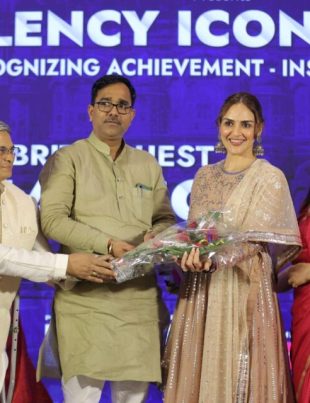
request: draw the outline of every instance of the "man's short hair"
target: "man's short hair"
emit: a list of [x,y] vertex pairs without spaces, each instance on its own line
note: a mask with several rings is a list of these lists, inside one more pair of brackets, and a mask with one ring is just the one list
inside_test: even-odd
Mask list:
[[0,121],[0,131],[5,131],[10,134],[11,134],[11,130],[9,126],[9,125],[2,121]]
[[114,74],[110,75],[105,75],[94,82],[91,92],[91,104],[93,105],[95,101],[98,91],[107,86],[112,84],[121,83],[125,84],[128,88],[130,92],[132,106],[134,105],[136,98],[136,93],[135,89],[131,83],[126,77],[117,74]]

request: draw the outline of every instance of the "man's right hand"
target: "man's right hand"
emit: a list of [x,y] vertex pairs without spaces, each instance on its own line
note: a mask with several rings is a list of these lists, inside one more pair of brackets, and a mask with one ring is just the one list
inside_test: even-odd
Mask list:
[[134,246],[124,241],[115,240],[111,240],[111,247],[112,245],[111,251],[112,255],[116,258],[118,258],[122,256],[127,252],[135,248]]
[[111,255],[105,255],[99,256],[91,254],[83,253],[74,253],[69,256],[67,270],[67,274],[80,279],[86,280],[97,283],[103,283],[108,281],[115,280],[115,275],[112,270],[112,266],[110,262],[113,258]]

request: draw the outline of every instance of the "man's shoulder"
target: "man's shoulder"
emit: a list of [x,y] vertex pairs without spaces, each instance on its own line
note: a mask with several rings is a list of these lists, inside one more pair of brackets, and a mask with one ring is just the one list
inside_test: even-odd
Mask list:
[[32,202],[32,197],[20,188],[12,183],[8,181],[4,181],[3,183],[5,186],[5,190],[6,194],[10,194],[14,197],[19,199],[28,200]]
[[126,143],[126,147],[127,151],[131,157],[137,159],[145,161],[149,163],[154,163],[158,165],[158,162],[154,156],[148,152],[144,150],[138,149],[127,144]]
[[14,193],[25,196],[26,197],[30,197],[29,195],[20,188],[14,184],[8,181],[4,181],[3,183],[5,187],[7,193],[8,192]]
[[89,147],[89,143],[86,138],[82,139],[80,139],[72,143],[73,144],[66,145],[57,150],[56,153],[65,154],[70,154],[70,153],[74,154],[74,153]]
[[53,154],[49,158],[45,166],[46,170],[51,163],[53,165],[55,161],[61,161],[71,163],[75,161],[78,161],[84,158],[87,153],[87,149],[90,148],[89,142],[85,139],[80,139],[69,145],[66,145],[60,148]]

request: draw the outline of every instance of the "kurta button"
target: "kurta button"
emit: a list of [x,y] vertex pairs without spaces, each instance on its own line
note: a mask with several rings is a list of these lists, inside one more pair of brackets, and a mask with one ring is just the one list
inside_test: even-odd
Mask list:
[[4,226],[2,227],[7,228],[8,226],[8,224],[6,223],[2,225]]

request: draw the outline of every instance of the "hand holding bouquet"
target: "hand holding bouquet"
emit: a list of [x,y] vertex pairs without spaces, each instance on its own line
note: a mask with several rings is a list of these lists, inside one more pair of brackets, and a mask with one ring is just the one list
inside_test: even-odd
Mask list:
[[113,269],[116,275],[116,281],[120,283],[135,278],[143,276],[153,271],[154,265],[159,264],[169,264],[181,259],[185,252],[189,253],[194,248],[199,248],[200,255],[207,259],[213,256],[225,245],[233,240],[233,232],[227,228],[223,218],[225,213],[221,212],[210,212],[195,221],[184,222],[172,226],[162,232],[152,239],[140,245],[120,258],[116,259],[112,261]]

